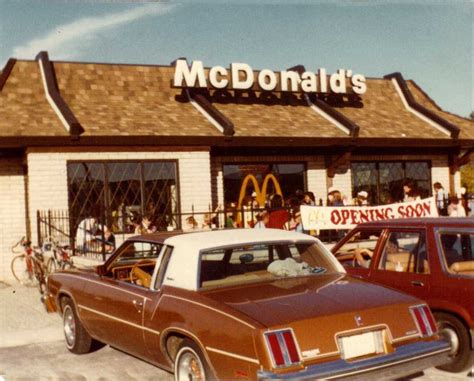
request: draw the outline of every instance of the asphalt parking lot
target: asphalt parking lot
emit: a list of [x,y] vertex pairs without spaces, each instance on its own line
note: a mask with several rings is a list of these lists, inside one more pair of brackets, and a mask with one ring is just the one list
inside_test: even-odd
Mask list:
[[[116,380],[174,380],[172,375],[147,363],[107,346],[87,355],[74,355],[67,350],[63,340],[61,318],[55,314],[46,314],[39,300],[39,294],[36,289],[0,284],[0,381],[21,380],[95,380],[99,381]],[[466,374],[452,374],[433,369],[428,369],[423,376],[417,377],[416,381],[474,380]]]

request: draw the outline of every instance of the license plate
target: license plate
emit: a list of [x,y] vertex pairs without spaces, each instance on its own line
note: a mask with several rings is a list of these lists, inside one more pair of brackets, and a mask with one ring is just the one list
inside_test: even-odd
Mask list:
[[382,331],[373,331],[350,336],[341,337],[338,339],[341,350],[341,357],[344,359],[351,359],[367,355],[385,353],[385,347],[383,341],[383,335]]

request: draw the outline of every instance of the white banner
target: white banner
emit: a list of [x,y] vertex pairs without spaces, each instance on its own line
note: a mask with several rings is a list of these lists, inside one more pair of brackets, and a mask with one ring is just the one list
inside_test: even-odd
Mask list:
[[361,223],[382,220],[401,218],[432,217],[438,217],[438,212],[434,196],[425,199],[408,202],[369,207],[346,206],[334,207],[301,206],[301,213],[303,228],[307,230],[342,229],[350,229]]

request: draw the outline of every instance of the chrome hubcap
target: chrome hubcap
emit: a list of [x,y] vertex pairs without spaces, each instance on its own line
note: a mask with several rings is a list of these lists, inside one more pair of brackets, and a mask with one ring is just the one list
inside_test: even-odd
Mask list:
[[458,353],[460,344],[459,342],[459,338],[457,334],[455,329],[452,326],[445,322],[440,322],[439,327],[439,334],[447,341],[451,344],[450,356],[451,355],[455,355]]
[[73,312],[70,306],[66,306],[64,310],[63,319],[63,324],[64,332],[68,348],[72,348],[75,344],[76,326]]
[[177,370],[178,378],[177,376],[178,381],[187,381],[204,380],[205,377],[202,364],[199,358],[191,352],[186,352],[180,357]]

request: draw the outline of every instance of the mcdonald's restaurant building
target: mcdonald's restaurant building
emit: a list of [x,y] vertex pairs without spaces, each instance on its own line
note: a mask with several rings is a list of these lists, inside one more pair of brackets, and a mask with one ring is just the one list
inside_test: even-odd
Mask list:
[[[345,69],[329,75],[324,69],[312,72],[300,65],[277,73],[267,69],[258,71],[245,64],[232,64],[229,68],[219,67],[205,68],[199,60],[189,64],[181,58],[168,66],[155,66],[51,61],[46,52],[41,52],[33,61],[10,59],[0,73],[0,279],[9,277],[10,246],[22,236],[30,236],[34,243],[38,238],[38,216],[45,211],[60,212],[76,218],[88,216],[97,205],[111,217],[123,213],[154,214],[159,228],[179,227],[183,219],[179,213],[205,212],[218,206],[237,203],[243,179],[250,174],[254,175],[260,188],[268,173],[275,176],[286,199],[299,191],[313,191],[317,202],[326,203],[328,187],[336,187],[350,200],[361,190],[367,191],[372,205],[401,200],[403,179],[413,179],[422,197],[432,194],[432,184],[439,181],[449,193],[457,192],[461,185],[459,168],[469,162],[474,143],[474,126],[472,121],[444,111],[412,80],[405,80],[399,72],[380,78],[369,78]],[[121,224],[115,228],[123,231],[130,228]],[[269,181],[267,191],[272,193],[274,185]],[[246,193],[251,194],[254,190],[250,185]]]

